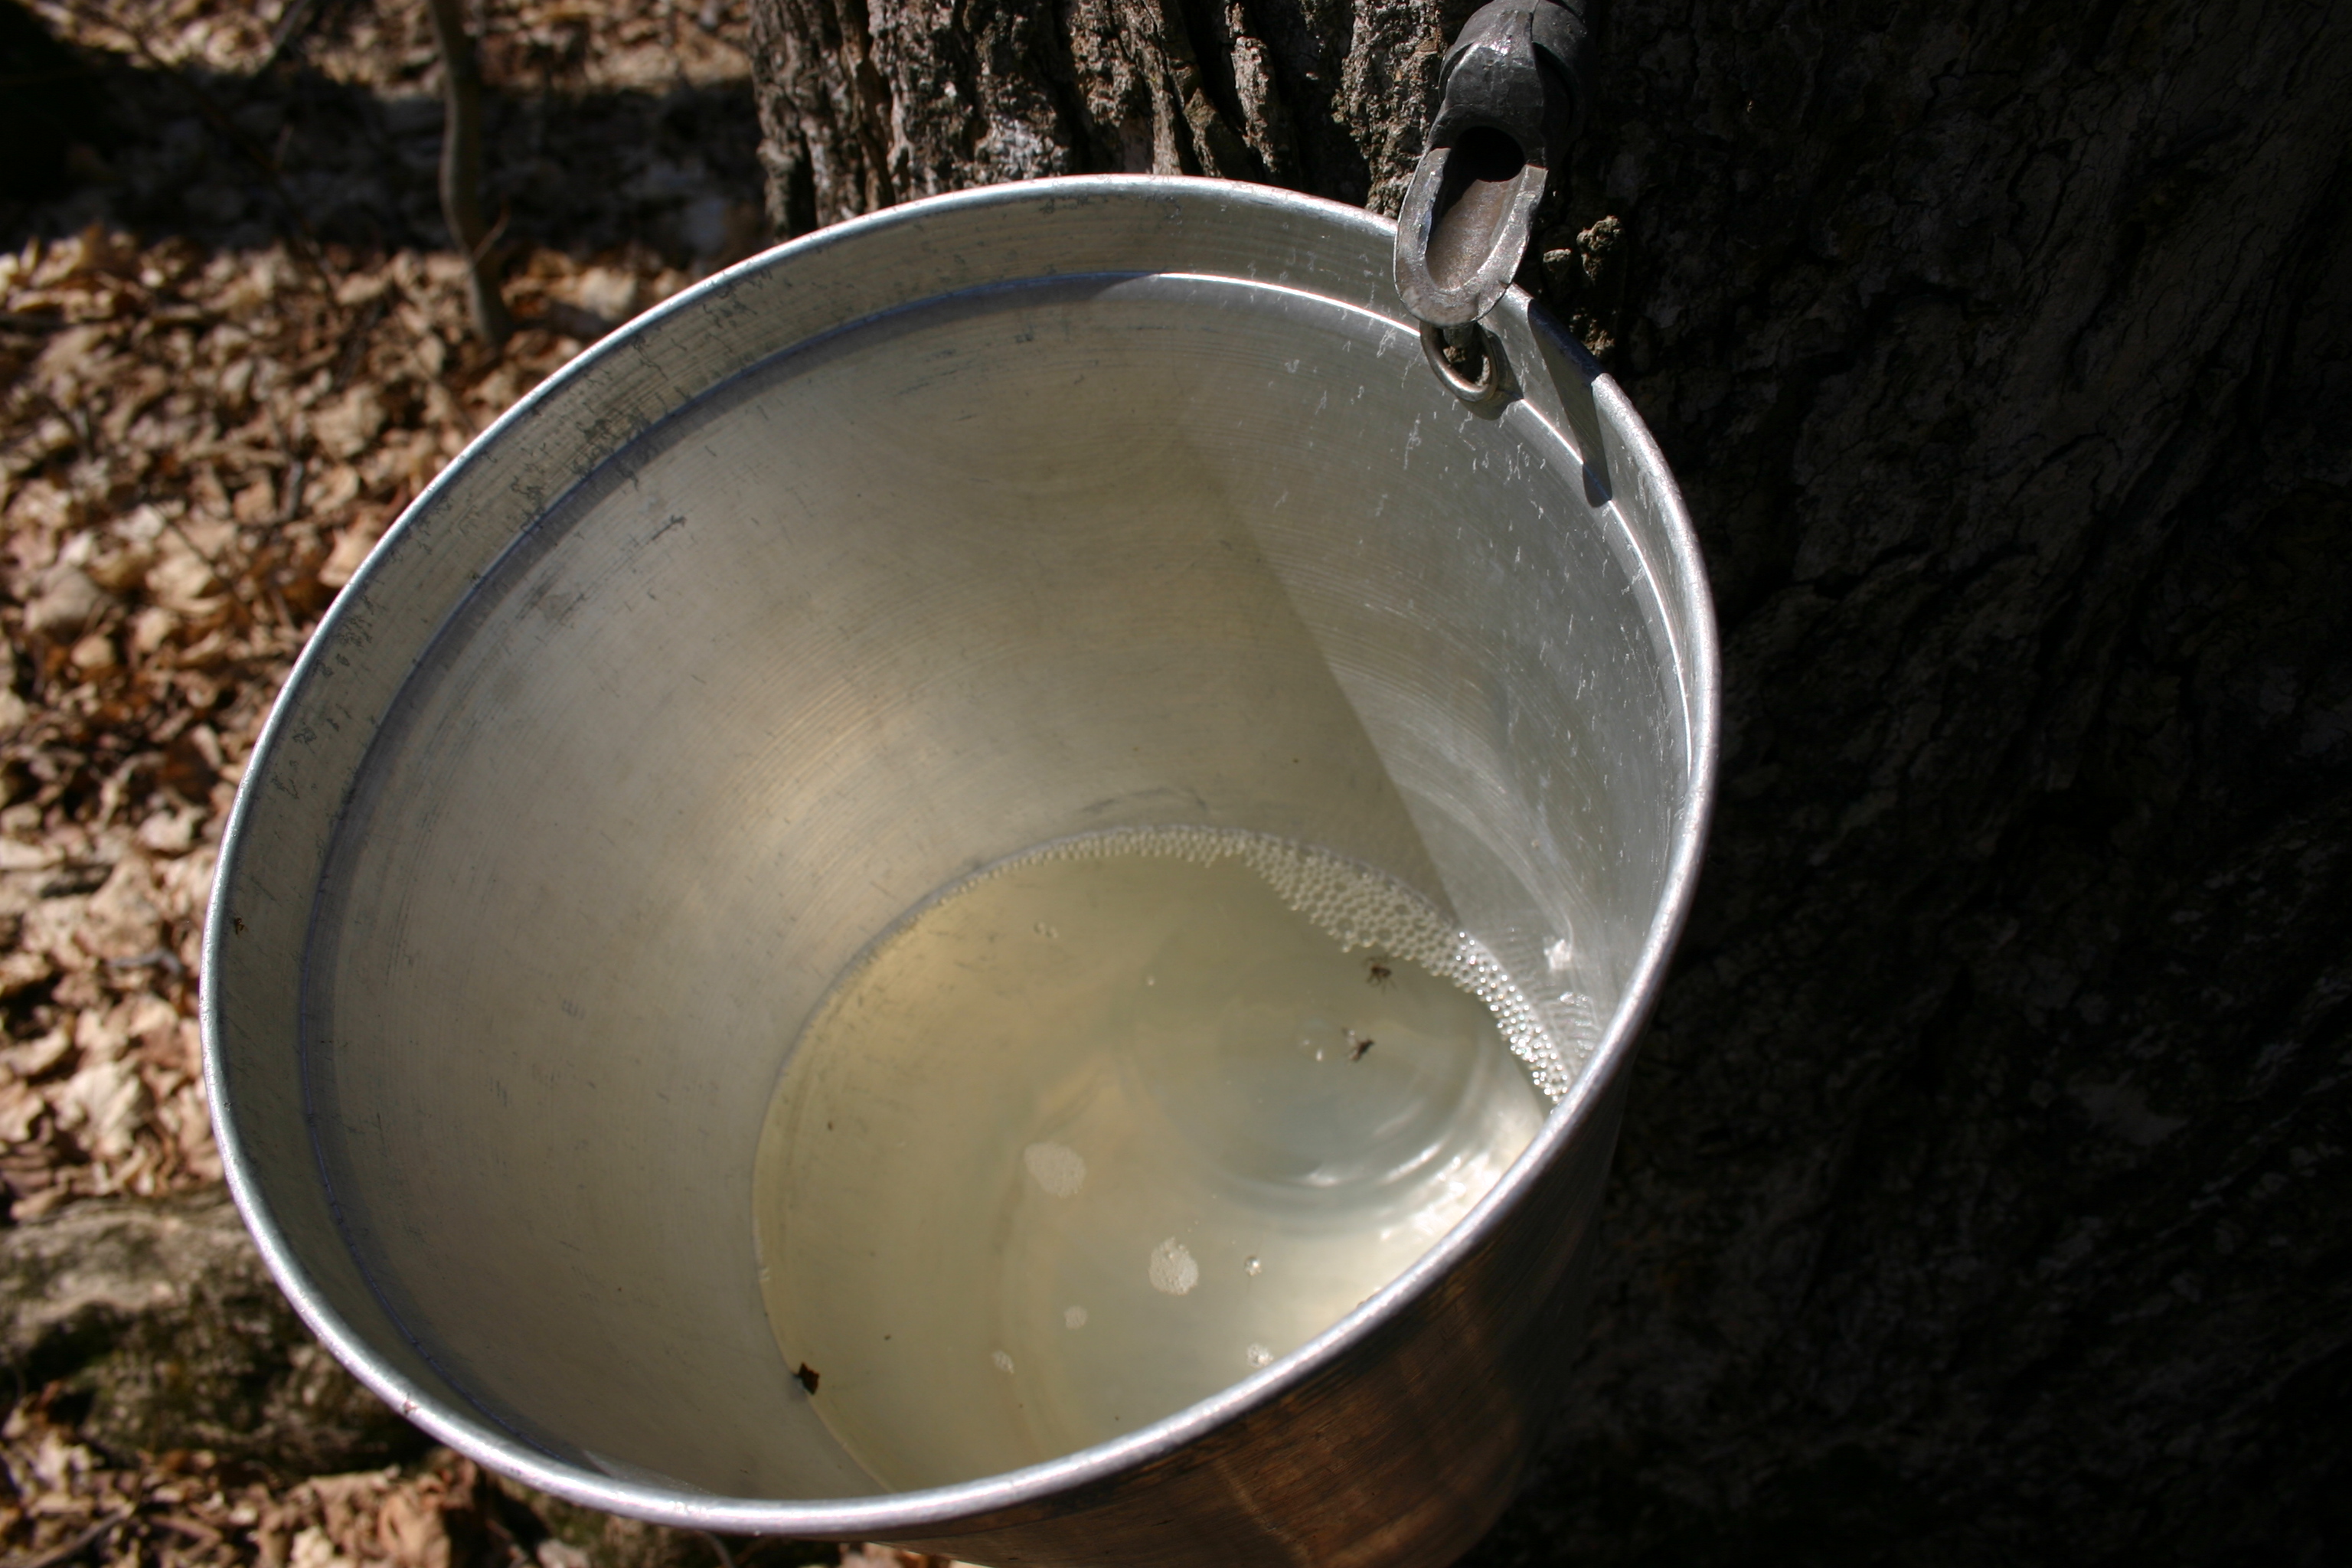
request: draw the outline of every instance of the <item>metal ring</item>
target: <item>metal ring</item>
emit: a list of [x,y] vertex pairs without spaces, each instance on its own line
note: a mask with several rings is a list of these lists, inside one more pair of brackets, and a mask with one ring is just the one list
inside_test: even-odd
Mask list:
[[1499,346],[1482,326],[1472,322],[1467,330],[1480,340],[1480,375],[1475,381],[1465,380],[1445,356],[1443,329],[1424,321],[1420,326],[1421,340],[1428,363],[1450,391],[1465,402],[1476,405],[1489,401],[1500,391]]

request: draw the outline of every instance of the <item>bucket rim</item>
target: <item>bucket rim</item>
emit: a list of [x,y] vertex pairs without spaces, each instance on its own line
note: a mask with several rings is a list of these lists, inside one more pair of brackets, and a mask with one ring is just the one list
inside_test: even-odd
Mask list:
[[[1715,798],[1720,683],[1716,624],[1696,534],[1664,456],[1621,388],[1537,302],[1515,284],[1502,307],[1584,371],[1598,409],[1645,472],[1667,550],[1650,580],[1677,638],[1686,742],[1682,797],[1660,899],[1617,1007],[1576,1080],[1513,1165],[1471,1212],[1397,1277],[1307,1344],[1206,1398],[1129,1435],[1037,1464],[951,1485],[834,1499],[795,1500],[719,1496],[681,1482],[629,1479],[572,1462],[520,1437],[486,1410],[415,1382],[375,1350],[315,1285],[270,1207],[242,1142],[221,1044],[220,958],[234,920],[229,902],[265,805],[261,797],[298,704],[358,619],[371,572],[411,520],[432,508],[486,449],[609,358],[632,353],[638,338],[758,274],[840,247],[870,245],[970,212],[1010,205],[1202,201],[1318,220],[1388,252],[1393,222],[1347,204],[1268,186],[1190,175],[1068,175],[950,193],[879,210],[790,240],[712,274],[588,346],[488,425],[409,504],[317,626],[290,670],[248,756],[221,841],[203,942],[205,1083],[228,1188],[260,1254],[304,1323],[374,1393],[405,1418],[456,1451],[568,1501],[685,1529],[817,1540],[889,1540],[1001,1527],[1061,1511],[1052,1500],[1100,1488],[1141,1468],[1164,1465],[1219,1428],[1317,1377],[1396,1318],[1492,1237],[1503,1218],[1606,1102],[1626,1071],[1690,909]],[[1410,328],[1411,317],[1387,284],[1371,308]]]

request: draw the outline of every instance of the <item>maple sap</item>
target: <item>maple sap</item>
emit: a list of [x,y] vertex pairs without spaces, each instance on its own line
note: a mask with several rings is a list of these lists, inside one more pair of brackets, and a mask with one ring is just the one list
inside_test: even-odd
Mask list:
[[1299,1348],[1392,1279],[1475,1205],[1535,1135],[1566,1076],[1552,1043],[1497,965],[1420,898],[1380,872],[1295,844],[1237,831],[1175,828],[1122,831],[1058,843],[994,867],[934,898],[877,942],[822,1001],[788,1062],[761,1141],[754,1200],[761,1281],[776,1341],[835,1436],[883,1485],[907,1489],[964,1480],[1051,1458],[1149,1426]]

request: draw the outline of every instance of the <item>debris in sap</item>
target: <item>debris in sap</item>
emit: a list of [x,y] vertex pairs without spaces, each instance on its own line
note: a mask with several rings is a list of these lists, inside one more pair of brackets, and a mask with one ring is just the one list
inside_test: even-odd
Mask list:
[[813,1395],[817,1393],[820,1381],[820,1373],[803,1361],[793,1374],[808,1394]]
[[1168,1415],[1299,1348],[1386,1285],[1476,1205],[1535,1134],[1567,1071],[1530,1005],[1490,956],[1398,882],[1355,862],[1255,834],[1178,827],[1120,832],[1054,844],[982,872],[929,900],[835,984],[795,1042],[762,1136],[753,1199],[765,1298],[779,1340],[829,1368],[820,1417],[879,1484],[899,1489],[952,1483],[1055,1458]]

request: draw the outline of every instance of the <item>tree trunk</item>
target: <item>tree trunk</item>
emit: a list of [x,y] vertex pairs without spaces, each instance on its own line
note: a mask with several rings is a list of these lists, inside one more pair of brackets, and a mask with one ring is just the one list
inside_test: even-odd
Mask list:
[[[2352,1539],[2352,12],[2253,0],[1689,6],[1616,0],[1594,13],[1597,100],[1530,280],[1621,377],[1685,482],[1719,596],[1727,677],[1724,795],[1698,911],[1646,1045],[1604,1224],[1605,1278],[1579,1384],[1536,1481],[1471,1563],[2321,1562]],[[793,231],[938,190],[1052,173],[1150,169],[1267,180],[1392,211],[1433,102],[1438,52],[1470,7],[1370,0],[930,7],[908,0],[755,0],[757,64],[772,216]]]

